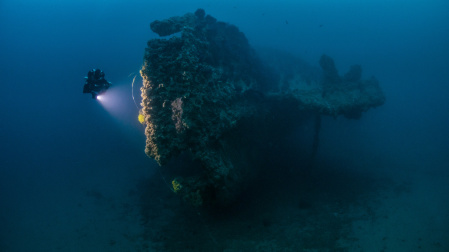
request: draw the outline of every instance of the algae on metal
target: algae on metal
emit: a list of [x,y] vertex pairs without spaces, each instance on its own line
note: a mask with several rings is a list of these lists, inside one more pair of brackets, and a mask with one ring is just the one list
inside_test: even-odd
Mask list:
[[[355,65],[344,77],[339,76],[332,59],[324,54],[320,62],[323,70],[314,75],[303,68],[281,68],[272,63],[285,63],[285,58],[280,57],[276,60],[264,61],[249,44],[245,36],[236,26],[218,21],[199,8],[195,13],[188,13],[181,17],[176,17],[151,23],[150,27],[157,35],[170,37],[150,40],[146,49],[141,74],[144,81],[142,89],[142,104],[146,127],[146,154],[163,166],[181,154],[187,153],[191,159],[196,161],[200,172],[189,176],[175,178],[176,193],[194,206],[209,205],[225,205],[231,202],[239,192],[245,179],[256,173],[261,160],[260,154],[267,149],[260,143],[273,141],[293,130],[305,120],[311,116],[329,115],[334,116],[343,115],[349,118],[359,118],[364,111],[383,104],[385,99],[376,79],[361,80],[361,66]],[[299,62],[295,59],[288,62],[290,67]]]

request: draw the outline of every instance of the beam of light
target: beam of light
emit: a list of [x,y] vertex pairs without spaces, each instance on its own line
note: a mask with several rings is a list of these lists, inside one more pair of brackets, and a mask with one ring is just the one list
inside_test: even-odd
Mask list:
[[[106,92],[101,94],[102,95],[97,96],[97,100],[109,114],[119,121],[125,125],[134,125],[141,128],[141,126],[137,119],[139,114],[139,109],[134,98],[133,91],[129,90],[130,86],[130,82],[124,82],[115,84],[109,88]],[[133,79],[130,87],[134,88],[134,83],[136,79],[135,75]]]
[[114,85],[114,86],[108,89],[107,92],[97,96],[97,99],[104,108],[115,117],[121,117],[118,115],[122,114],[126,114],[128,109],[127,109],[129,101],[126,100],[130,100],[132,106],[132,101],[124,88],[124,85]]
[[106,127],[112,127],[118,129],[128,141],[132,142],[132,145],[138,146],[145,142],[144,128],[138,120],[139,110],[135,106],[131,93],[130,86],[130,80],[125,80],[121,82],[117,82],[112,86],[95,101],[100,106],[105,110],[100,112],[107,112],[112,120],[113,124],[108,124],[110,121],[104,121]]

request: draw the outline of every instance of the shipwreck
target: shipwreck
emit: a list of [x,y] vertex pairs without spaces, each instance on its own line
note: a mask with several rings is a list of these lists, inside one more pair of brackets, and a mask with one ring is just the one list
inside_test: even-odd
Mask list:
[[[270,156],[271,148],[290,148],[277,143],[306,121],[313,121],[316,129],[312,151],[312,156],[316,153],[321,116],[342,116],[358,120],[366,110],[382,105],[386,100],[376,78],[362,79],[362,69],[360,65],[353,65],[346,74],[339,74],[331,57],[323,55],[319,61],[320,68],[310,66],[292,56],[285,57],[283,53],[260,53],[251,47],[246,37],[236,26],[219,21],[199,9],[195,12],[151,23],[150,28],[162,38],[149,40],[141,72],[143,83],[141,90],[146,139],[146,154],[157,162],[164,169],[172,169],[170,183],[173,191],[186,201],[195,206],[226,205],[232,202],[251,178]],[[169,163],[181,156],[189,162],[177,162],[175,167]]]

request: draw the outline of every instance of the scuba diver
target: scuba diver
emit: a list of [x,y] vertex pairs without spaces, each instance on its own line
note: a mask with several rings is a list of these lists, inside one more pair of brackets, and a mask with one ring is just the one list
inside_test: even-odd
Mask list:
[[88,72],[87,77],[85,77],[86,81],[84,85],[83,92],[84,93],[91,93],[92,95],[92,99],[97,99],[97,96],[101,94],[106,92],[106,91],[111,85],[111,83],[107,81],[104,77],[105,76],[104,72],[99,69],[92,69],[92,70]]

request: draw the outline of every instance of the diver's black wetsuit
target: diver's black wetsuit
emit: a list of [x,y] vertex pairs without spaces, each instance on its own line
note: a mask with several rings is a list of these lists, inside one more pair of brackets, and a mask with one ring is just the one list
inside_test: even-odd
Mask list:
[[86,78],[86,83],[84,84],[83,93],[91,93],[93,99],[96,99],[98,95],[99,95],[105,92],[111,85],[111,83],[107,81],[104,77],[105,76],[104,72],[99,69],[94,69],[90,71],[89,71]]

